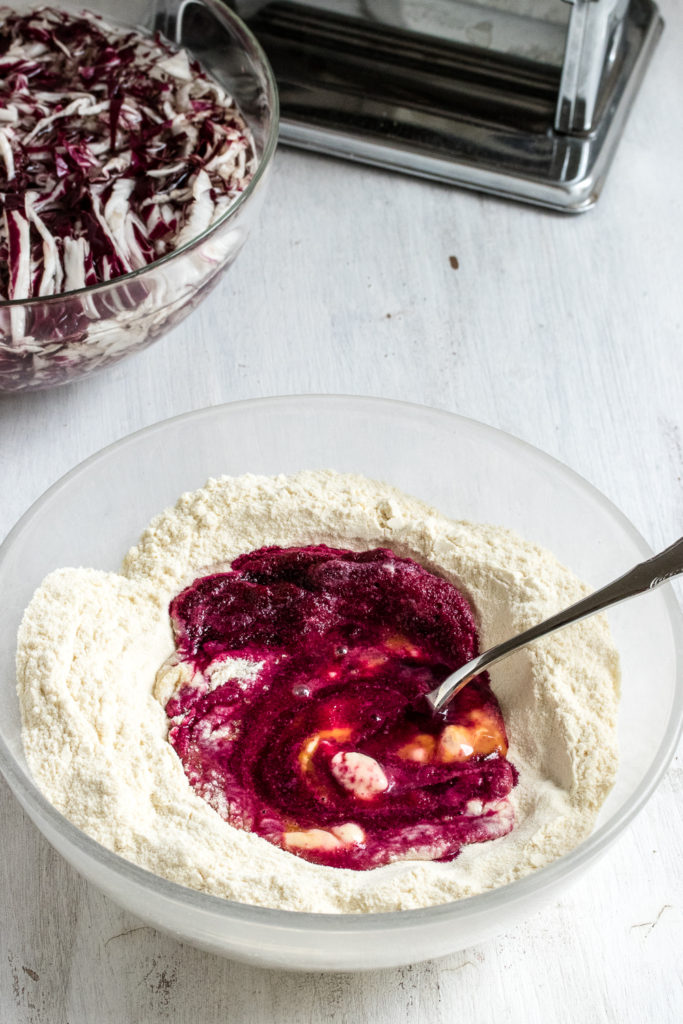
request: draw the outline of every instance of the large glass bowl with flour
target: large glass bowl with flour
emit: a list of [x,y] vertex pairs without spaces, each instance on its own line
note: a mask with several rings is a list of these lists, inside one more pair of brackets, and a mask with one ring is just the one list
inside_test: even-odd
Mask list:
[[48,803],[31,778],[23,752],[14,671],[15,638],[22,612],[43,576],[56,567],[85,565],[114,571],[149,520],[183,492],[201,487],[210,475],[294,472],[302,469],[331,468],[382,479],[436,506],[449,517],[506,525],[547,548],[593,586],[611,579],[652,552],[630,522],[601,494],[565,466],[511,436],[468,419],[425,408],[376,399],[308,396],[265,399],[211,408],[161,423],[123,440],[83,463],[52,487],[24,516],[0,547],[0,586],[6,610],[0,652],[3,717],[0,721],[0,766],[21,805],[49,841],[83,876],[139,918],[201,948],[254,964],[308,970],[356,970],[396,966],[446,954],[486,939],[555,899],[606,851],[643,806],[661,778],[674,751],[683,716],[683,666],[680,613],[673,591],[668,587],[609,611],[610,625],[621,656],[623,690],[619,718],[620,766],[616,783],[589,838],[569,854],[517,882],[460,901],[424,909],[368,914],[318,914],[276,910],[236,903],[179,886],[125,861],[77,829]]

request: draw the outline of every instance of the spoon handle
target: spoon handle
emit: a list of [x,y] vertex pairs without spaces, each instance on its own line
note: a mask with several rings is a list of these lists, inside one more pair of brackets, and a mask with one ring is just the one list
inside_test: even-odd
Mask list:
[[683,572],[683,536],[662,552],[637,565],[622,576],[565,609],[518,635],[487,650],[448,676],[441,685],[426,695],[427,702],[438,712],[469,682],[478,674],[520,648],[569,625],[629,598],[654,589],[667,580]]

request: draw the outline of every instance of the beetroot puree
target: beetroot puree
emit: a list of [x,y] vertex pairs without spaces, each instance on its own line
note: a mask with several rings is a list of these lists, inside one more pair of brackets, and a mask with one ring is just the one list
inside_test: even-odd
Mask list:
[[[226,820],[314,863],[363,870],[404,858],[452,860],[464,845],[499,837],[513,828],[513,812],[507,798],[516,781],[516,770],[506,759],[508,743],[502,716],[485,672],[469,685],[437,716],[419,698],[478,652],[477,630],[469,603],[450,583],[384,548],[359,553],[320,546],[297,548],[267,548],[236,558],[230,570],[198,578],[172,601],[170,608],[179,662],[185,663],[186,679],[165,706],[172,723],[169,736],[193,788]],[[232,669],[223,662],[237,657],[251,663],[251,675]]]

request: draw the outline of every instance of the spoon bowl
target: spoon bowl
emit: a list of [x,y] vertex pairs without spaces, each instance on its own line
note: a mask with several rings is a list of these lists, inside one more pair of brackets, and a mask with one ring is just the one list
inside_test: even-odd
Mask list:
[[448,676],[440,685],[425,695],[426,702],[435,711],[442,711],[453,698],[458,693],[483,670],[499,662],[521,648],[570,625],[628,599],[650,591],[683,572],[683,536],[657,555],[637,565],[622,576],[553,616],[519,634],[485,651]]

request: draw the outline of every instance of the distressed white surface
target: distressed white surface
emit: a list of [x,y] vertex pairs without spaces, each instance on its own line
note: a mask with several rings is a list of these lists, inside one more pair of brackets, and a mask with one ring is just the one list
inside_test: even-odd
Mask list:
[[[411,179],[289,151],[280,152],[261,226],[215,293],[178,331],[138,357],[72,387],[0,400],[0,536],[48,485],[84,457],[133,430],[180,412],[234,399],[289,392],[352,392],[406,399],[447,408],[513,432],[567,462],[617,502],[655,548],[683,533],[683,299],[680,286],[683,224],[682,10],[671,0],[663,0],[668,27],[627,128],[604,195],[593,213],[572,220]],[[425,1022],[677,1022],[683,1019],[683,869],[681,863],[683,777],[679,753],[666,779],[633,827],[567,897],[501,938],[437,963],[359,976],[287,975],[248,968],[195,951],[147,928],[83,882],[42,839],[0,783],[0,1021],[4,1024],[156,1024],[160,1022]]]

